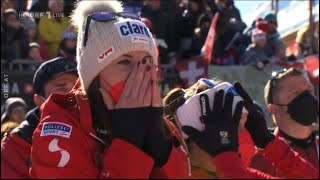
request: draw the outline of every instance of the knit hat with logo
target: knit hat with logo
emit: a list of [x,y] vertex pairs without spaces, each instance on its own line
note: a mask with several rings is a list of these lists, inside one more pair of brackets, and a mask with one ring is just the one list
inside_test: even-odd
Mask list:
[[116,16],[114,20],[103,22],[92,20],[91,21],[88,28],[88,38],[85,47],[83,42],[85,30],[85,20],[88,15],[99,12],[122,12],[123,10],[121,3],[117,1],[80,1],[73,13],[72,18],[73,24],[78,28],[77,49],[78,72],[79,74],[81,83],[86,91],[95,77],[114,60],[125,54],[135,51],[144,51],[148,53],[152,56],[154,64],[157,64],[156,47],[151,33],[144,23],[138,20],[120,17]]

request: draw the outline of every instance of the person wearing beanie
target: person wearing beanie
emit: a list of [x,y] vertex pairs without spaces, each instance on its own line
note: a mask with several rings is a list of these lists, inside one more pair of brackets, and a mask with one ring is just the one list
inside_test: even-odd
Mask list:
[[40,107],[52,93],[64,94],[70,91],[76,82],[78,75],[77,76],[76,62],[62,57],[58,57],[56,58],[42,63],[35,73],[33,78],[34,90],[34,102],[37,106],[30,110],[24,118],[25,120],[2,139],[1,144],[1,179],[29,179],[29,168],[31,164],[30,159],[30,155],[33,133],[39,123],[41,115],[40,111]]
[[18,13],[13,9],[6,9],[3,14],[3,21],[1,27],[1,58],[2,58],[8,61],[11,61],[15,59],[20,59],[25,58],[26,55],[28,50],[28,45],[24,31],[19,21],[18,17]]
[[187,158],[179,142],[173,133],[173,129],[162,119],[162,106],[156,74],[157,62],[156,49],[153,37],[145,24],[140,21],[140,17],[136,14],[124,12],[121,3],[117,1],[79,1],[71,17],[72,21],[78,31],[77,44],[77,67],[79,75],[79,79],[71,91],[66,94],[52,94],[41,107],[42,111],[41,120],[33,134],[31,153],[31,163],[30,174],[31,178],[188,178]]
[[3,108],[1,114],[1,140],[5,134],[8,133],[17,126],[23,121],[25,114],[26,116],[27,105],[24,100],[18,97],[10,97],[12,98],[8,98],[3,106]]
[[255,22],[255,28],[259,29],[265,32],[266,34],[268,31],[268,27],[269,29],[268,24],[268,22],[264,19],[262,17],[258,17]]
[[267,40],[267,44],[264,50],[267,56],[270,57],[274,55],[275,53],[275,48],[277,41],[281,40],[280,35],[277,30],[278,25],[277,18],[275,14],[276,13],[272,11],[265,14],[263,19],[268,22],[268,28],[266,36]]
[[266,46],[266,33],[261,30],[256,28],[252,30],[251,39],[252,43],[250,44],[245,52],[240,59],[240,64],[243,65],[248,65],[258,67],[256,68],[261,69],[263,68],[265,63],[269,62],[269,58],[266,55],[264,51],[264,49]]
[[59,44],[58,56],[62,56],[75,61],[76,59],[76,44],[77,38],[75,32],[74,32],[71,30],[67,30],[62,33],[62,35],[60,45]]
[[[23,27],[26,38],[28,44],[35,42],[36,43],[39,45],[39,50],[41,58],[47,60],[48,58],[48,51],[46,45],[44,41],[39,35],[38,28],[35,19],[30,16],[32,15],[28,12],[23,12],[22,17],[26,17],[21,19],[20,18],[21,26]],[[29,58],[29,53],[26,56],[26,58]],[[30,52],[30,49],[29,50],[28,52]],[[30,46],[28,47],[30,48]]]
[[29,43],[28,55],[26,59],[28,61],[33,62],[37,62],[39,63],[31,64],[24,64],[22,65],[22,69],[26,71],[31,71],[35,72],[40,64],[43,60],[40,53],[40,48],[39,44],[35,42],[30,42],[32,43]]

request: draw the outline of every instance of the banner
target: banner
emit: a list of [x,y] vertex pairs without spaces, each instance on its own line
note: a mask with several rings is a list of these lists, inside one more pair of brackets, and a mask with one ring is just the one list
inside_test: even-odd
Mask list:
[[34,92],[33,89],[33,72],[2,72],[2,79],[1,83],[2,87],[1,94],[1,105],[3,105],[6,100],[11,97],[19,97],[26,101],[27,105],[28,105],[28,109],[35,107],[35,105],[33,99]]

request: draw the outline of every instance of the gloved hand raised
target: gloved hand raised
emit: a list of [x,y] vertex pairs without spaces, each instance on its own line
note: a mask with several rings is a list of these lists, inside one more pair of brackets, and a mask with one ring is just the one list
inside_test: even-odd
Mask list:
[[200,96],[201,112],[202,116],[201,119],[205,125],[205,130],[201,132],[194,128],[190,126],[183,126],[182,129],[198,146],[204,150],[213,157],[223,152],[229,151],[238,152],[238,127],[240,120],[243,106],[243,102],[241,100],[236,106],[234,116],[232,117],[233,94],[229,92],[226,94],[224,103],[223,104],[224,90],[219,90],[215,95],[212,111],[210,108],[208,95],[204,94]]
[[246,128],[250,134],[253,141],[256,147],[264,149],[268,144],[270,142],[274,139],[274,135],[268,130],[265,119],[262,112],[260,112],[256,106],[254,104],[251,98],[248,94],[243,88],[239,82],[234,82],[234,87],[240,96],[243,98],[245,107],[248,111],[248,117],[246,122],[245,125]]

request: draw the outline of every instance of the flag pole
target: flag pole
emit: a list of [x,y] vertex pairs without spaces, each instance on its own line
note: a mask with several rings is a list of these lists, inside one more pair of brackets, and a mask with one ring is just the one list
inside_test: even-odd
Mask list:
[[313,14],[313,0],[309,0],[309,26],[310,30],[309,32],[310,42],[309,51],[309,55],[311,55],[315,52],[313,52],[314,40],[314,29]]

